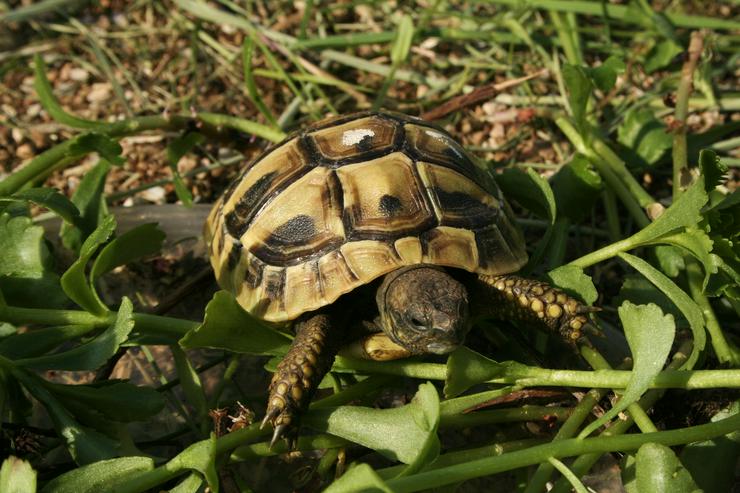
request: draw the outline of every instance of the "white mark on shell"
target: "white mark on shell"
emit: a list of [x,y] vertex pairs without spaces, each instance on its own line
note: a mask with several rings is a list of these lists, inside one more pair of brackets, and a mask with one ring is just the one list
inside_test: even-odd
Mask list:
[[375,132],[370,129],[352,129],[344,132],[342,136],[342,144],[345,146],[353,146],[358,144],[367,137],[371,138],[375,136]]

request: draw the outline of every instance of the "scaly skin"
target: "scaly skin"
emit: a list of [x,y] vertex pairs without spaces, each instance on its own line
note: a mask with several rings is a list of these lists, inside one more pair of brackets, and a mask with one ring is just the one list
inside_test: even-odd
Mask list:
[[478,275],[480,289],[477,315],[485,314],[499,319],[517,321],[557,333],[567,342],[573,345],[583,337],[584,330],[595,331],[586,314],[597,310],[585,305],[562,291],[543,282],[510,275],[493,276]]
[[338,333],[331,333],[336,327],[329,314],[322,313],[313,315],[296,323],[295,330],[296,335],[288,352],[279,364],[270,384],[268,403],[265,417],[262,422],[262,427],[269,422],[274,430],[271,447],[282,437],[286,438],[291,450],[294,446],[299,426],[299,417],[305,412],[318,385],[323,377],[330,368],[343,338]]

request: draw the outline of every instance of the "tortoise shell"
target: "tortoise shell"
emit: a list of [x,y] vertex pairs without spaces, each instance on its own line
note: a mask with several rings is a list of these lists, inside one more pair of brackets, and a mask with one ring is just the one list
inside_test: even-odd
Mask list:
[[523,238],[514,221],[512,212],[491,175],[477,167],[461,146],[443,130],[419,119],[389,112],[366,112],[325,121],[296,133],[263,154],[243,170],[214,207],[206,223],[205,234],[212,264],[220,287],[233,292],[241,306],[256,316],[269,321],[286,321],[329,304],[350,291],[402,266],[423,263],[458,268],[491,275],[515,272],[527,261]]

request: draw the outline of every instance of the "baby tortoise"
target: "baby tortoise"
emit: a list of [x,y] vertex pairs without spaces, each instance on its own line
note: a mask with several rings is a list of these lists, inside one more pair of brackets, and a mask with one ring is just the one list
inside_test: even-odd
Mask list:
[[244,170],[215,205],[205,226],[211,261],[220,286],[233,292],[241,306],[253,315],[270,322],[293,322],[295,338],[272,379],[264,423],[274,426],[273,444],[281,435],[293,441],[300,417],[339,349],[348,342],[362,310],[375,288],[375,305],[358,348],[366,357],[383,360],[429,353],[446,354],[461,345],[475,315],[528,323],[555,332],[572,344],[581,338],[589,307],[545,283],[512,276],[528,261],[523,238],[513,219],[512,211],[492,177],[476,166],[460,145],[442,129],[416,118],[390,112],[365,112],[322,122],[297,133],[259,157]]

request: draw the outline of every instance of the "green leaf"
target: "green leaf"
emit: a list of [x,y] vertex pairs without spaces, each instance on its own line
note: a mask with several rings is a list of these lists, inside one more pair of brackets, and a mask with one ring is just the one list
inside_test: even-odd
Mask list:
[[624,72],[626,67],[623,61],[618,57],[614,56],[610,56],[598,67],[589,69],[589,74],[595,86],[600,90],[605,93],[609,92],[615,85],[618,74]]
[[657,219],[647,226],[630,237],[627,241],[633,244],[632,248],[653,242],[664,235],[675,232],[681,228],[697,226],[701,220],[700,210],[706,204],[708,197],[704,190],[703,179],[700,178],[696,183],[691,186]]
[[190,474],[173,488],[167,491],[170,493],[199,493],[204,490],[200,487],[203,485],[203,479],[198,473],[194,472]]
[[699,165],[701,170],[701,174],[704,176],[705,190],[708,194],[724,181],[729,170],[729,167],[722,162],[716,152],[709,149],[704,149],[700,151],[699,158]]
[[638,400],[661,370],[667,360],[675,335],[675,324],[673,318],[670,314],[664,315],[657,305],[635,305],[626,300],[618,309],[619,316],[633,356],[634,363],[630,378],[623,394],[618,402],[604,415],[584,428],[578,437],[582,439],[616,416],[630,405]]
[[507,198],[516,202],[539,217],[549,220],[552,224],[556,216],[557,209],[554,195],[550,186],[540,175],[529,168],[526,173],[519,168],[506,168],[502,174],[496,176],[496,180]]
[[[731,434],[706,441],[691,443],[681,449],[680,461],[687,469],[698,486],[707,493],[717,491],[731,491],[736,482],[736,476],[734,472],[738,457],[740,457],[740,430]],[[729,409],[721,411],[713,416],[711,421],[715,422],[738,413],[739,404],[736,400]]]
[[198,132],[188,132],[169,143],[167,150],[167,158],[173,174],[175,189],[177,195],[184,205],[188,207],[192,205],[192,195],[185,185],[182,177],[178,170],[178,164],[181,158],[191,151],[197,145],[203,142],[206,138]]
[[407,58],[410,50],[414,35],[414,27],[412,18],[409,15],[403,14],[399,22],[397,32],[391,50],[391,61],[394,66],[400,66]]
[[245,85],[250,99],[260,112],[270,124],[279,129],[279,125],[272,112],[264,102],[258,89],[253,75],[252,66],[254,47],[254,39],[249,35],[245,35],[242,47],[242,59]]
[[580,267],[569,265],[564,265],[548,272],[547,276],[552,283],[572,296],[580,299],[590,306],[598,299],[598,293],[590,276],[586,275]]
[[594,170],[587,158],[577,153],[570,162],[562,166],[552,179],[551,184],[559,217],[566,217],[574,222],[580,222],[590,214],[601,193],[603,186],[600,175]]
[[685,260],[681,249],[670,245],[665,245],[659,244],[654,246],[654,251],[660,270],[669,276],[674,278],[678,276],[681,271],[685,269]]
[[0,217],[0,289],[4,302],[15,306],[35,308],[60,308],[65,304],[66,298],[59,285],[59,278],[51,269],[52,259],[43,237],[44,229],[33,224],[30,218],[23,216],[13,217],[3,212]]
[[87,133],[76,137],[69,147],[69,154],[72,156],[82,156],[94,152],[98,153],[101,159],[118,166],[122,165],[127,161],[121,156],[122,148],[118,142],[112,138],[106,135],[98,133]]
[[126,340],[134,325],[133,314],[133,306],[130,300],[124,296],[121,303],[115,323],[99,335],[90,341],[65,352],[31,358],[16,360],[15,365],[38,369],[75,370],[94,370],[101,366],[116,353],[121,343]]
[[140,474],[154,469],[154,461],[148,457],[138,457],[134,456],[98,461],[70,471],[63,474],[48,482],[41,491],[41,493],[100,493],[113,491],[115,487],[124,485],[133,478]]
[[706,333],[704,327],[704,318],[700,308],[689,296],[667,277],[648,263],[640,258],[626,253],[620,253],[619,257],[635,269],[665,294],[677,307],[688,321],[691,329],[694,340],[692,352],[680,369],[692,369],[706,343]]
[[163,395],[150,387],[138,386],[125,382],[113,380],[108,380],[101,384],[81,385],[68,385],[52,383],[47,383],[47,388],[66,405],[68,401],[74,401],[97,411],[110,420],[121,422],[143,421],[157,414],[164,408],[165,402]]
[[0,275],[22,277],[39,277],[51,267],[52,260],[48,249],[43,240],[44,229],[40,226],[35,226],[30,218],[22,216],[12,217],[7,214],[0,214],[0,249],[3,253],[0,257]]
[[365,463],[355,463],[338,479],[329,485],[324,491],[324,493],[355,493],[359,492],[366,493],[393,493],[393,492],[371,466]]
[[661,237],[656,241],[661,243],[679,247],[693,256],[702,263],[705,273],[705,278],[702,286],[706,287],[710,275],[716,273],[718,269],[712,254],[713,242],[703,230],[694,228],[688,228],[683,232]]
[[184,351],[176,346],[171,347],[178,376],[180,379],[180,384],[190,405],[195,409],[196,415],[196,421],[203,422],[208,420],[208,405],[200,379],[198,375],[190,363]]
[[32,188],[17,192],[10,197],[0,197],[0,202],[17,200],[33,202],[54,212],[62,218],[66,223],[74,225],[80,220],[80,213],[76,206],[65,196],[52,188]]
[[102,275],[121,265],[129,263],[136,259],[160,252],[166,234],[158,228],[157,224],[152,223],[142,225],[128,231],[107,244],[100,252],[93,264],[90,274],[90,279],[92,283]]
[[636,458],[636,483],[638,491],[656,493],[698,493],[702,491],[697,486],[689,473],[683,466],[670,448],[656,443],[646,443],[639,448]]
[[629,301],[635,304],[647,304],[651,303],[659,306],[664,313],[669,313],[674,316],[677,326],[683,325],[687,327],[688,323],[682,313],[666,295],[645,278],[635,274],[626,276],[617,296],[613,301],[613,305],[619,305],[626,301]]
[[336,408],[320,408],[311,410],[302,420],[305,424],[314,428],[346,439],[372,449],[390,459],[412,465],[411,472],[434,460],[439,452],[439,441],[436,433],[439,420],[439,399],[434,386],[430,383],[420,384],[419,389],[412,402],[402,407],[382,410],[358,406],[343,406]]
[[683,52],[683,48],[679,44],[672,40],[666,39],[655,45],[647,54],[644,64],[644,68],[647,73],[651,73],[657,70],[665,67],[671,63],[677,55]]
[[4,460],[0,469],[0,490],[4,493],[34,493],[36,490],[36,473],[28,462],[14,456],[10,456]]
[[93,330],[93,326],[73,325],[71,326],[51,327],[38,329],[27,332],[14,334],[0,340],[0,354],[10,359],[16,359],[33,357],[42,355],[58,346],[66,341],[79,337]]
[[80,248],[80,256],[61,277],[61,285],[66,295],[87,311],[99,315],[107,313],[108,309],[100,300],[92,285],[87,279],[85,271],[88,262],[102,244],[106,243],[115,230],[116,225],[115,216],[106,216],[97,228],[89,235]]
[[447,376],[444,389],[444,393],[447,398],[457,396],[474,385],[487,381],[501,374],[505,371],[505,366],[478,353],[462,345],[458,349],[451,353],[447,360]]
[[241,308],[229,291],[218,291],[207,306],[203,324],[186,334],[180,341],[180,346],[186,349],[205,347],[224,349],[240,353],[281,356],[287,352],[291,342],[290,337],[266,326]]
[[88,120],[80,118],[65,111],[54,96],[52,87],[46,75],[46,68],[41,55],[37,54],[34,57],[34,88],[43,107],[55,121],[74,128],[93,129],[105,125],[94,121]]
[[565,64],[562,69],[563,81],[568,93],[568,99],[576,127],[582,135],[586,135],[586,115],[587,107],[593,88],[593,84],[584,67]]
[[167,469],[171,471],[176,471],[184,469],[189,469],[201,473],[208,483],[209,487],[214,493],[218,493],[219,488],[218,475],[215,468],[216,438],[215,434],[211,434],[209,439],[194,443],[167,463]]
[[115,457],[119,454],[120,443],[94,430],[81,425],[77,422],[69,411],[46,388],[42,379],[27,370],[20,368],[13,368],[12,373],[31,395],[43,405],[52,420],[55,429],[64,441],[70,454],[77,463],[81,465]]
[[81,244],[99,225],[108,214],[107,207],[103,194],[104,187],[107,174],[110,169],[110,164],[106,161],[101,161],[87,173],[83,177],[71,200],[80,212],[81,216],[75,228],[63,224],[60,233],[63,245],[75,251],[79,251]]
[[624,146],[623,150],[630,161],[639,166],[649,166],[658,162],[661,158],[673,146],[673,138],[664,123],[655,117],[653,112],[646,108],[634,107],[626,112],[624,119],[618,128],[618,142]]

